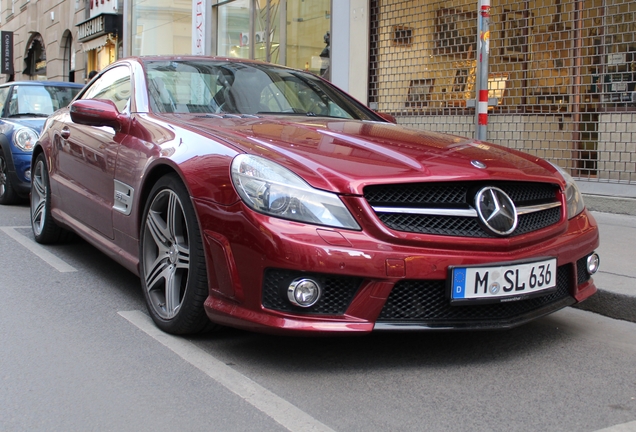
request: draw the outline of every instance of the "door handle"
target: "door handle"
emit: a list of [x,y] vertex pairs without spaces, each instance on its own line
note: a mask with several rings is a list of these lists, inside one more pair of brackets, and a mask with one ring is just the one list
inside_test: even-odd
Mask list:
[[61,130],[60,134],[63,139],[68,139],[70,136],[70,129],[67,127],[65,127]]

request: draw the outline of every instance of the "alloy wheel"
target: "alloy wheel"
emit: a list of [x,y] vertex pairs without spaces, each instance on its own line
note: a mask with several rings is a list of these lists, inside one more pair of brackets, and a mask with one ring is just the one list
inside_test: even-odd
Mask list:
[[143,269],[145,284],[149,301],[153,309],[162,319],[169,320],[177,315],[182,305],[190,270],[190,252],[187,221],[184,212],[183,205],[175,192],[169,189],[164,189],[155,196],[151,204],[144,223],[144,232],[142,249]]
[[45,177],[45,168],[44,163],[40,160],[38,160],[35,167],[32,179],[31,196],[31,211],[32,223],[34,234],[39,235],[42,233],[46,219],[47,187]]

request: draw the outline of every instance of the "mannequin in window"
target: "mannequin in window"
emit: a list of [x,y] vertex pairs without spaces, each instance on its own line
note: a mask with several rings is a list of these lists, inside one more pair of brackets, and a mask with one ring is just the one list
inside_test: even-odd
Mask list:
[[326,46],[320,54],[321,59],[322,63],[320,71],[320,75],[322,78],[329,79],[330,65],[330,33],[328,30],[323,37]]

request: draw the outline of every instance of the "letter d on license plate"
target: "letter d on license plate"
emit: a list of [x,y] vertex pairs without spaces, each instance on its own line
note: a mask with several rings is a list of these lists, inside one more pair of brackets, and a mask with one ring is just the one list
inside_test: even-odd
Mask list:
[[450,267],[451,297],[451,303],[494,302],[502,302],[519,300],[539,295],[544,295],[556,289],[557,258],[551,258],[540,261],[521,263],[512,263],[484,266]]

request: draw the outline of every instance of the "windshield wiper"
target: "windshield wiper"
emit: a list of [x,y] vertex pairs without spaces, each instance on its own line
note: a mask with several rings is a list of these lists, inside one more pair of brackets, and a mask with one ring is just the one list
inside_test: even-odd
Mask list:
[[282,115],[314,115],[316,114],[306,112],[295,108],[290,109],[281,111],[258,111],[257,114],[263,114]]
[[323,117],[340,118],[342,117],[337,117],[324,114],[317,114],[311,111],[307,112],[299,109],[293,109],[293,111],[289,110],[281,111],[260,111],[256,113],[259,114],[283,115],[294,115],[314,117]]
[[49,115],[50,114],[36,113],[19,113],[15,114],[11,114],[7,117],[9,118],[26,116],[37,117],[48,117]]

